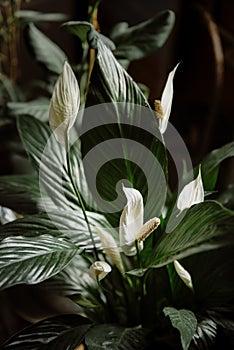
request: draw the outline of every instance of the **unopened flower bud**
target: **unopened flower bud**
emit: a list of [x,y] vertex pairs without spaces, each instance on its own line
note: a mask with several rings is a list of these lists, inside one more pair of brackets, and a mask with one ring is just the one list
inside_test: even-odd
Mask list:
[[52,96],[50,106],[49,119],[49,123],[52,130],[58,142],[65,146],[68,132],[72,127],[74,123],[79,109],[80,101],[80,93],[78,84],[75,76],[69,64],[66,61],[64,64],[63,70],[56,83]]
[[183,266],[176,260],[174,260],[174,266],[177,273],[181,279],[185,284],[186,286],[192,290],[193,290],[193,285],[191,276],[187,270],[185,270]]

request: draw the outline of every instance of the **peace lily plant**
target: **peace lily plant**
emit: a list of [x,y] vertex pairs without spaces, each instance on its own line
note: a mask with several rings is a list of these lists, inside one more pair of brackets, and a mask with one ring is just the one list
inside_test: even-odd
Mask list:
[[[125,70],[131,61],[144,57],[162,46],[172,30],[175,18],[173,11],[164,11],[151,19],[133,27],[121,24],[114,28],[109,38],[97,32],[91,22],[99,2],[89,1],[89,22],[67,22],[61,27],[79,37],[83,50],[82,62],[77,65],[71,62],[62,50],[53,43],[31,23],[25,26],[35,58],[46,68],[50,79],[46,92],[51,96],[50,100],[8,102],[8,112],[17,116],[17,130],[33,170],[23,175],[1,176],[0,181],[0,200],[3,223],[0,227],[0,286],[7,294],[19,285],[39,291],[41,296],[49,291],[56,298],[61,298],[61,313],[48,318],[42,317],[1,344],[1,349],[92,349],[213,349],[223,339],[231,344],[228,334],[233,334],[233,297],[234,287],[232,278],[234,213],[227,199],[222,199],[215,190],[219,167],[222,161],[234,154],[234,144],[230,143],[212,152],[194,169],[184,169],[179,189],[171,190],[168,183],[168,173],[166,136],[173,99],[173,80],[182,62],[170,72],[160,101],[155,98],[154,110],[149,104],[145,95]],[[151,172],[156,180],[156,188],[150,194],[143,171],[131,161],[132,150],[125,149],[123,162],[113,156],[95,173],[91,164],[85,164],[85,156],[94,146],[100,150],[100,160],[105,152],[99,145],[111,139],[122,140],[123,149],[128,139],[143,143],[148,153],[153,154],[163,172],[163,180],[152,168]],[[97,175],[97,189],[107,204],[105,211],[98,205],[89,178]],[[145,109],[149,116],[152,134],[141,129],[139,134],[139,120],[145,118]],[[114,204],[117,182],[122,183],[119,195],[122,207],[117,210]],[[111,122],[102,121],[104,110]],[[163,185],[166,184],[166,197],[162,198]],[[22,12],[21,17],[29,21],[30,16]],[[94,112],[91,120],[88,112],[90,107]],[[88,128],[99,117],[101,122]],[[30,319],[25,308],[21,314]],[[125,121],[120,113],[124,105]],[[102,104],[104,109],[92,108]],[[64,312],[64,303],[70,307]]]

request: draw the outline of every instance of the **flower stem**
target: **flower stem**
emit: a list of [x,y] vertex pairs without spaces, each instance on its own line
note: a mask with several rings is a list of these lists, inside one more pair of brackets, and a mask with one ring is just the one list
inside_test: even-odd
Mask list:
[[83,200],[79,191],[74,180],[71,163],[70,152],[69,143],[69,139],[67,134],[66,143],[66,157],[67,165],[68,175],[71,181],[72,185],[73,188],[77,197],[79,206],[80,206],[84,216],[85,221],[86,221],[92,244],[93,244],[94,252],[94,257],[97,261],[98,259],[98,255],[97,250],[94,239],[90,224],[87,216],[85,207],[83,201]]

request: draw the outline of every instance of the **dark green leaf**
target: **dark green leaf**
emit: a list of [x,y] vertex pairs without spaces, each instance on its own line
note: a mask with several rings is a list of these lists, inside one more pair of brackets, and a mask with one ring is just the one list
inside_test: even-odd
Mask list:
[[105,349],[112,350],[130,350],[143,349],[147,346],[146,336],[147,332],[141,328],[125,328],[120,326],[108,324],[98,325],[93,327],[86,335],[85,339],[85,343],[89,350]]
[[171,10],[167,10],[161,12],[154,17],[146,21],[132,27],[127,28],[126,23],[118,24],[118,27],[114,29],[111,34],[111,38],[115,43],[117,47],[114,53],[117,58],[126,58],[130,60],[130,61],[140,59],[150,54],[159,48],[163,46],[168,37],[171,32],[174,25],[175,19],[175,14]]
[[[40,185],[40,189],[44,203],[47,209],[51,207],[65,209],[78,209],[78,200],[67,171],[67,160],[65,148],[57,142],[48,125],[37,120],[31,117],[21,116],[18,120],[18,130],[24,146],[30,157],[39,175]],[[87,206],[93,208],[94,206],[87,184],[84,173],[81,157],[79,142],[76,142],[71,149],[71,160],[75,179],[77,186],[80,191]]]
[[[107,217],[114,225],[118,225],[118,211],[123,208],[125,201],[122,191],[118,187],[118,182],[126,180],[134,187],[140,190],[147,204],[145,210],[145,217],[159,216],[165,199],[167,171],[166,173],[167,161],[166,153],[161,135],[158,130],[154,112],[148,106],[146,99],[138,86],[116,60],[110,50],[99,40],[99,48],[91,79],[87,100],[87,105],[92,107],[86,109],[83,116],[82,143],[82,150],[83,156],[91,156],[90,160],[85,162],[85,172],[90,189],[94,195],[96,188],[101,200],[95,195],[95,201],[100,209],[107,213],[113,213]],[[96,183],[93,185],[93,180],[97,176]],[[118,196],[119,203],[114,202]]]
[[87,40],[91,47],[96,49],[97,47],[97,42],[100,38],[104,43],[104,44],[112,50],[116,49],[115,48],[115,44],[107,37],[96,31],[94,27],[91,23],[83,21],[70,21],[66,23],[64,23],[62,27],[66,28],[68,31],[75,35],[79,37],[82,43],[86,43]]
[[[0,227],[0,239],[12,236],[17,236],[21,235],[29,237],[34,237],[46,234],[48,234],[56,236],[61,235],[73,242],[79,247],[87,250],[93,247],[86,221],[81,210],[77,211],[53,211],[25,217],[4,225]],[[92,229],[95,243],[97,248],[101,249],[100,240],[96,233],[96,227],[108,227],[108,223],[101,215],[87,211],[87,215],[89,219],[89,223]]]
[[217,202],[213,201],[207,201],[196,205],[188,209],[185,216],[175,230],[170,233],[165,233],[157,244],[150,259],[152,267],[162,266],[176,259],[182,258],[196,253],[218,248],[226,245],[233,244],[233,236],[232,234],[234,226],[234,213],[227,209]]
[[32,116],[41,121],[46,122],[48,121],[49,111],[49,100],[45,98],[40,98],[35,100],[27,102],[9,102],[7,105],[9,115],[17,116],[18,115],[28,115]]
[[67,58],[64,52],[53,42],[44,34],[32,23],[27,25],[25,35],[26,33],[26,39],[33,54],[38,62],[44,66],[50,71],[59,75],[62,71],[64,62]]
[[211,191],[215,189],[215,187],[217,180],[219,168],[221,162],[230,157],[234,157],[234,142],[231,142],[218,149],[214,150],[209,154],[208,154],[202,162],[202,166],[201,168],[202,172],[202,176],[204,184],[204,188],[208,191]]
[[61,238],[53,237],[49,235],[41,235],[43,236],[31,237],[25,237],[21,236],[11,237],[7,237],[0,242],[0,288],[6,288],[18,284],[26,283],[27,284],[35,284],[47,279],[59,272],[67,265],[78,252],[78,248],[73,244]]
[[172,307],[165,307],[163,310],[164,314],[169,317],[173,326],[174,327],[178,329],[180,333],[181,341],[183,350],[187,350],[195,333],[197,326],[197,320],[193,312],[189,310],[184,309],[178,310]]
[[21,214],[30,214],[35,213],[42,210],[41,202],[40,198],[40,194],[37,177],[32,175],[11,175],[7,176],[0,176],[0,203],[1,205],[12,209]]
[[1,350],[6,350],[74,350],[75,347],[81,344],[87,331],[92,327],[92,322],[82,316],[76,315],[70,315],[68,314],[47,319],[39,322],[26,328],[12,337],[2,345]]

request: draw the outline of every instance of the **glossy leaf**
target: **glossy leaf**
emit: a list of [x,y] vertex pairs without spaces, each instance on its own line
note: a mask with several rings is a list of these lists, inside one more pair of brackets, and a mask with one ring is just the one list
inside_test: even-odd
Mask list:
[[112,40],[115,42],[117,49],[113,52],[117,58],[126,58],[131,61],[143,58],[147,56],[163,46],[172,30],[175,21],[175,17],[174,13],[170,10],[166,10],[159,13],[152,18],[146,21],[131,27],[127,28],[127,25],[124,23],[118,24],[118,28],[115,28],[110,35]]
[[[42,200],[44,200],[46,208],[54,206],[54,208],[69,209],[78,209],[78,200],[67,171],[67,167],[66,152],[63,146],[60,145],[52,134],[48,125],[37,120],[26,116],[21,116],[18,120],[18,128],[22,142],[35,168],[39,174],[40,184],[40,189],[42,193]],[[87,206],[93,208],[94,205],[87,185],[81,160],[81,154],[78,140],[73,146],[71,150],[71,161],[74,175],[77,186],[80,191]],[[47,204],[47,199],[49,198],[51,203]]]
[[223,161],[228,158],[234,156],[234,142],[232,142],[225,145],[218,149],[214,150],[206,156],[204,160],[202,162],[202,176],[204,184],[204,186],[207,191],[211,191],[215,189],[216,182],[217,182],[219,167],[222,162]]
[[234,216],[233,212],[225,208],[217,202],[213,201],[206,201],[206,202],[198,204],[190,208],[183,219],[173,232],[169,233],[165,233],[157,244],[149,260],[151,261],[150,265],[154,267],[162,266],[176,259],[179,259],[203,251],[215,249],[229,244],[233,244],[233,235],[231,235],[234,225]]
[[195,333],[197,326],[197,320],[193,312],[189,310],[183,309],[178,310],[172,307],[165,307],[163,310],[164,314],[169,317],[173,326],[174,327],[178,329],[180,333],[181,341],[183,350],[187,350]]
[[58,74],[62,72],[64,62],[67,58],[64,52],[53,42],[43,33],[32,23],[27,25],[25,35],[26,33],[27,42],[31,50],[37,61],[53,73]]
[[[93,247],[88,228],[81,209],[78,211],[53,211],[25,217],[0,227],[0,240],[4,238],[23,235],[23,236],[32,237],[48,234],[55,236],[62,236],[73,242],[79,247],[88,250],[92,249]],[[108,222],[104,219],[102,215],[90,212],[86,212],[89,219],[89,223],[93,232],[96,248],[101,249],[100,239],[96,232],[96,226],[102,227],[108,227]]]
[[92,325],[92,322],[82,316],[76,315],[70,315],[68,314],[54,317],[41,321],[24,329],[12,337],[2,345],[1,350],[6,350],[74,350],[75,347],[82,343],[85,335]]
[[[145,220],[160,215],[165,196],[165,184],[167,176],[167,157],[161,134],[158,130],[155,113],[149,108],[148,103],[138,86],[117,61],[110,50],[100,41],[95,64],[91,78],[90,87],[87,98],[87,107],[84,113],[82,129],[82,152],[84,157],[91,155],[92,159],[85,162],[85,171],[90,188],[93,194],[97,191],[103,200],[99,200],[95,195],[95,201],[100,209],[108,213],[109,208],[113,214],[107,217],[114,225],[118,225],[119,216],[118,211],[123,208],[125,201],[123,194],[116,187],[119,181],[126,180],[129,188],[129,183],[141,192],[145,202],[148,201],[145,211]],[[97,176],[95,187],[91,185],[95,176]],[[115,202],[118,191],[119,207]]]
[[27,284],[35,284],[47,279],[59,272],[67,265],[78,252],[77,246],[61,238],[52,237],[49,234],[36,237],[25,237],[21,236],[11,237],[7,237],[0,242],[0,288],[6,288],[18,284],[26,283]]

